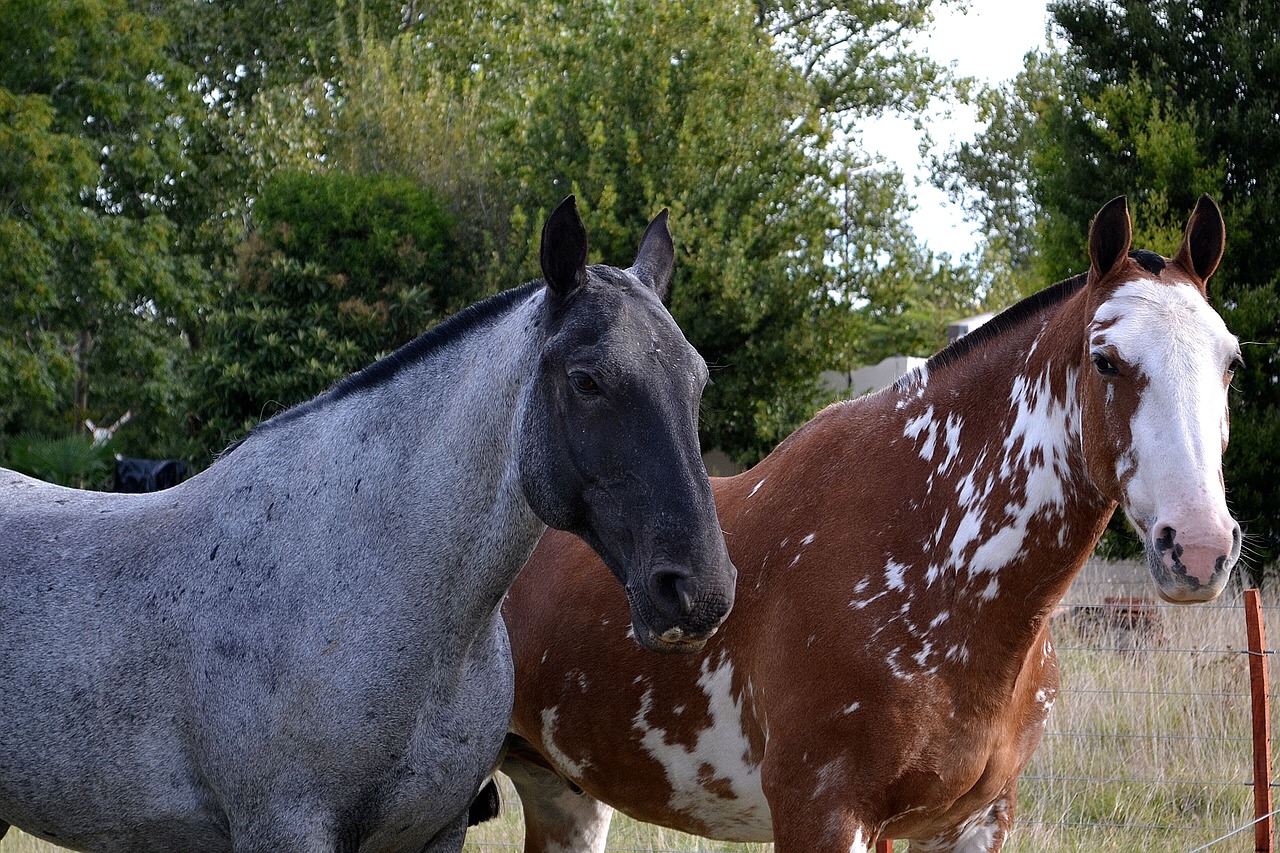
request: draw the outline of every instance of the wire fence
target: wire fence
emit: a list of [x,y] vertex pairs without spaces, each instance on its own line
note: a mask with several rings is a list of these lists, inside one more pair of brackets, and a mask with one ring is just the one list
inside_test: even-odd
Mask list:
[[[1157,603],[1141,594],[1145,578],[1132,567],[1129,574],[1082,576],[1065,599],[1054,628],[1064,684],[1042,742],[1019,783],[1020,817],[1006,851],[1070,849],[1252,850],[1255,824],[1249,652],[1240,590],[1229,591],[1220,603],[1189,607]],[[1280,637],[1280,608],[1273,599],[1261,609],[1272,638]]]

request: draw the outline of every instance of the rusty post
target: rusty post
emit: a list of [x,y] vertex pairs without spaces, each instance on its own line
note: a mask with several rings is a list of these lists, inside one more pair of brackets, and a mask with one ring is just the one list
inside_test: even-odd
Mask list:
[[882,838],[876,842],[876,853],[893,853],[893,840],[891,839]]
[[1255,588],[1244,591],[1244,598],[1250,670],[1250,685],[1252,700],[1252,729],[1254,774],[1253,778],[1255,822],[1255,853],[1273,853],[1274,831],[1272,819],[1270,710],[1268,665],[1264,626],[1259,593]]

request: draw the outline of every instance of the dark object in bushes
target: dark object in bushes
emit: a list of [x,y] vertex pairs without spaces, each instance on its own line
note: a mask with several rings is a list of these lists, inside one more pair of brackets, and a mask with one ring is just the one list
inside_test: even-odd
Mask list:
[[127,458],[116,459],[114,482],[114,492],[136,493],[155,492],[175,486],[185,478],[187,471],[185,461],[170,459],[162,460]]

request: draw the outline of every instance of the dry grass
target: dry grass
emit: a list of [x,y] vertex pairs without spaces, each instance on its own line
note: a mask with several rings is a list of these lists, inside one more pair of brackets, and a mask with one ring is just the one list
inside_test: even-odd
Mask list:
[[[1005,849],[1011,853],[1128,853],[1133,850],[1190,852],[1252,821],[1251,758],[1247,662],[1241,593],[1230,590],[1219,603],[1197,607],[1152,606],[1130,631],[1102,616],[1118,608],[1072,609],[1109,598],[1152,596],[1140,568],[1091,566],[1071,589],[1055,628],[1064,685],[1043,742],[1022,778],[1017,828]],[[616,816],[610,836],[610,851],[765,851],[771,845],[731,845],[696,838]],[[504,809],[501,818],[473,831],[465,849],[471,853],[521,849],[522,823],[514,791],[504,782]],[[0,845],[0,853],[53,853],[60,849],[12,831]],[[1251,829],[1206,848],[1211,852],[1253,850]],[[1280,610],[1273,595],[1267,597],[1266,621],[1271,647],[1280,642]]]
[[[1067,597],[1068,609],[1055,629],[1064,686],[1041,745],[1021,780],[1019,821],[1007,851],[1106,851],[1153,850],[1190,851],[1222,837],[1253,820],[1249,677],[1241,592],[1229,590],[1218,603],[1196,607],[1154,605],[1141,611],[1152,618],[1136,620],[1141,630],[1100,626],[1097,612],[1071,605],[1152,594],[1139,569],[1117,577],[1095,567],[1079,579]],[[1251,829],[1207,848],[1211,850],[1252,850]],[[1265,610],[1269,638],[1280,637],[1274,595]],[[1115,614],[1123,607],[1102,608]]]

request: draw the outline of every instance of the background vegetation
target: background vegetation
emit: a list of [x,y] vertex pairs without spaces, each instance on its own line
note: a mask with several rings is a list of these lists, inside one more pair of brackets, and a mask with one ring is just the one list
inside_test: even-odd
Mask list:
[[[16,467],[58,445],[63,466],[90,443],[84,422],[133,417],[114,437],[114,453],[186,459],[198,468],[260,418],[306,398],[473,300],[536,276],[536,240],[543,215],[568,192],[578,193],[593,242],[592,260],[627,264],[643,227],[659,208],[670,207],[679,255],[670,306],[713,370],[701,437],[742,463],[754,462],[820,404],[816,373],[939,348],[947,320],[1007,303],[1084,267],[1084,229],[1096,208],[1122,191],[1132,198],[1139,244],[1170,253],[1197,193],[1222,201],[1230,243],[1212,298],[1246,345],[1247,369],[1237,375],[1226,476],[1256,572],[1280,555],[1278,338],[1280,265],[1272,248],[1279,225],[1276,11],[1273,3],[1055,1],[1053,47],[1028,56],[1024,73],[998,89],[972,93],[984,111],[986,131],[933,165],[935,175],[981,223],[986,240],[965,258],[934,257],[907,228],[904,177],[869,160],[858,129],[886,111],[919,116],[929,100],[970,91],[916,49],[942,0],[482,0],[341,3],[336,0],[8,0],[0,4],[0,462]],[[96,483],[91,452],[75,482]]]

